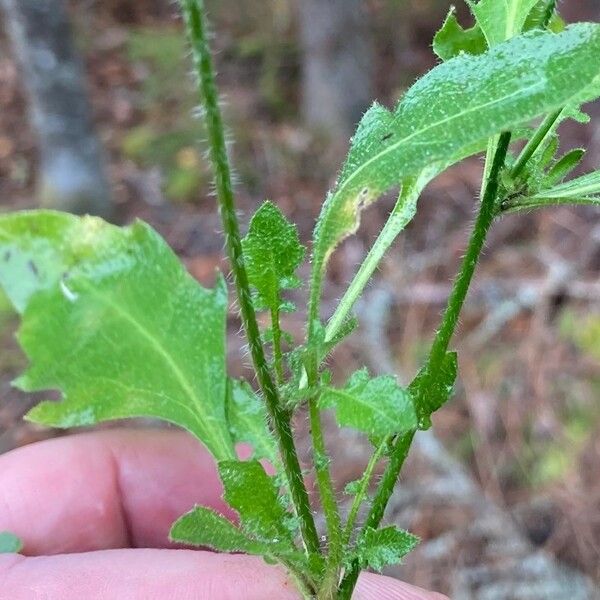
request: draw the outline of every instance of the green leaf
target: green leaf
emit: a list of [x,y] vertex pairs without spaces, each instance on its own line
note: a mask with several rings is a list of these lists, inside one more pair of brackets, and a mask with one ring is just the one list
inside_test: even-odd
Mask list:
[[528,31],[532,29],[539,28],[543,23],[548,22],[547,28],[554,33],[558,33],[564,30],[566,25],[556,10],[556,0],[540,0],[532,10],[525,21],[524,31]]
[[274,549],[271,544],[255,540],[245,534],[229,520],[206,507],[198,506],[178,519],[172,526],[169,536],[172,541],[210,548],[220,552],[241,552],[259,555],[272,554]]
[[265,404],[252,389],[247,382],[229,379],[228,384],[226,411],[231,434],[235,443],[246,442],[252,446],[254,458],[265,458],[274,466],[278,465],[279,461],[276,442],[268,427],[267,414]]
[[296,277],[295,272],[303,260],[305,253],[304,247],[300,244],[296,227],[288,222],[277,206],[268,201],[263,204],[252,218],[247,236],[243,240],[243,246],[244,258],[250,283],[258,293],[258,306],[279,310],[281,303],[280,291],[300,286],[300,280]]
[[[43,211],[7,215],[0,217],[0,281],[8,294],[24,312],[18,338],[31,364],[16,383],[24,391],[60,390],[64,396],[62,402],[44,401],[27,414],[30,420],[53,427],[72,427],[89,425],[108,420],[135,417],[152,417],[169,421],[190,431],[219,459],[235,457],[225,415],[226,376],[224,347],[227,296],[224,282],[221,278],[214,290],[203,289],[185,270],[175,255],[155,231],[141,222],[121,229],[91,216],[82,218]],[[30,260],[35,262],[35,275],[31,276]]]
[[596,59],[600,52],[600,25],[583,23],[571,26],[559,34],[542,31],[533,31],[498,45],[481,56],[462,55],[436,67],[415,84],[405,95],[393,113],[376,104],[364,116],[352,141],[348,157],[335,188],[326,199],[314,235],[313,277],[312,298],[318,293],[328,258],[338,244],[357,229],[361,210],[408,176],[419,174],[424,168],[438,163],[447,166],[484,147],[490,137],[502,131],[520,126],[538,116],[571,104],[578,104],[596,97],[600,92],[600,64]]
[[343,426],[354,428],[370,435],[379,436],[403,433],[417,427],[417,421],[415,412],[410,394],[398,385],[395,376],[383,376],[371,378],[367,370],[363,368],[352,375],[344,388],[325,388],[322,392],[320,399],[321,406],[327,408],[335,408],[338,422]]
[[350,558],[358,560],[362,568],[371,568],[380,572],[385,566],[399,564],[404,556],[414,549],[419,542],[419,538],[408,532],[391,526],[377,530],[370,528],[360,538],[354,553]]
[[256,460],[242,462],[238,461],[221,461],[218,466],[220,475],[224,488],[224,500],[239,513],[241,527],[243,531],[264,542],[268,542],[286,544],[293,548],[293,542],[289,525],[292,515],[286,511],[280,500],[277,487],[274,478],[267,475],[262,465]]
[[464,29],[458,22],[455,12],[455,7],[452,6],[441,29],[435,35],[433,41],[433,49],[437,56],[444,61],[450,60],[462,53],[474,55],[484,54],[488,47],[484,34],[478,24],[468,29]]
[[539,0],[480,0],[477,4],[472,0],[467,1],[490,47],[494,46],[512,38],[522,32],[527,18],[537,4]]
[[554,164],[548,172],[544,183],[545,187],[551,187],[561,182],[580,164],[584,157],[586,150],[581,148],[577,148],[568,152]]
[[0,532],[0,554],[5,553],[16,553],[20,552],[23,546],[22,541],[18,537],[11,533],[6,531],[2,531],[4,532]]
[[452,394],[458,371],[458,362],[456,352],[447,352],[441,367],[437,372],[432,373],[428,371],[427,365],[421,369],[408,388],[413,399],[420,429],[428,429],[431,425],[431,414],[443,406],[448,400]]

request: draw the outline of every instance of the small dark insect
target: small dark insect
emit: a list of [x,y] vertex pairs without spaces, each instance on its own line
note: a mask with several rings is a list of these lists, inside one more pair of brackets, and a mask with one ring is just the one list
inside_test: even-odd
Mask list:
[[39,271],[36,264],[31,260],[29,260],[28,263],[27,262],[29,268],[36,277],[39,277]]
[[383,142],[386,141],[392,137],[393,135],[394,134],[390,132],[381,138],[382,143]]

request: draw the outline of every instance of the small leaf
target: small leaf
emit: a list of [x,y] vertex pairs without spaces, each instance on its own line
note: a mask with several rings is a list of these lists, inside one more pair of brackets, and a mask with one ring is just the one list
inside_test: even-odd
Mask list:
[[226,409],[230,430],[234,443],[245,442],[251,445],[254,458],[265,458],[274,466],[278,465],[279,459],[275,440],[268,427],[267,420],[267,414],[265,404],[252,389],[247,382],[229,379],[228,384],[227,402]]
[[0,283],[24,315],[18,338],[31,364],[16,383],[24,391],[61,390],[64,400],[42,402],[27,415],[30,420],[50,426],[70,428],[130,417],[153,417],[174,423],[193,433],[219,460],[235,456],[225,417],[225,325],[228,295],[222,278],[213,291],[202,288],[185,270],[176,256],[155,231],[141,221],[122,229],[91,217],[77,217],[44,211],[3,215],[0,221]]
[[305,254],[305,248],[300,244],[296,227],[288,222],[277,206],[268,201],[263,204],[252,218],[247,236],[243,240],[244,258],[250,283],[257,290],[259,305],[272,309],[280,310],[282,301],[280,295],[281,290],[298,287],[301,283],[294,273],[302,262]]
[[522,32],[527,19],[539,0],[480,0],[477,4],[472,0],[467,0],[476,19],[488,42],[490,48],[512,38]]
[[9,532],[5,531],[0,533],[0,554],[5,553],[16,553],[20,552],[23,546],[22,541],[16,536]]
[[292,548],[293,542],[289,526],[289,522],[292,515],[285,510],[280,500],[274,478],[267,475],[262,465],[257,460],[245,461],[223,461],[218,464],[220,476],[224,487],[224,499],[230,506],[238,512],[242,530],[255,538],[265,542],[287,544]]
[[241,552],[259,555],[268,554],[273,551],[269,544],[252,539],[245,534],[228,519],[207,508],[197,505],[194,509],[180,517],[172,526],[169,536],[172,541],[198,546],[206,547],[221,552]]
[[544,187],[551,187],[563,181],[581,162],[585,154],[585,149],[579,148],[570,151],[557,161],[548,172],[544,183]]
[[360,538],[354,553],[350,559],[357,558],[363,568],[371,568],[380,572],[386,566],[399,564],[404,556],[414,549],[419,542],[419,538],[408,532],[391,526],[377,530],[370,528]]
[[437,56],[444,61],[449,60],[462,53],[474,55],[482,54],[488,49],[486,39],[480,27],[476,25],[468,29],[464,29],[458,22],[455,12],[455,7],[452,6],[441,29],[436,34],[433,41],[433,49]]
[[428,429],[431,425],[431,414],[436,411],[446,403],[452,394],[458,370],[457,352],[447,352],[441,367],[436,373],[429,373],[426,365],[421,369],[409,387],[413,400],[418,419],[420,429]]
[[338,421],[340,425],[354,428],[370,435],[379,436],[403,433],[417,427],[417,422],[414,407],[409,393],[398,385],[395,377],[391,376],[370,377],[367,369],[362,369],[351,376],[344,388],[325,388],[322,392],[320,399],[321,406],[335,408]]

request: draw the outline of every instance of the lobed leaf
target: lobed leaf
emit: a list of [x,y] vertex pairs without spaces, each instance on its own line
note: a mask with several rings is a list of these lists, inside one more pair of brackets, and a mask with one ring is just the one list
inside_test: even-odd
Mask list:
[[437,163],[447,166],[484,147],[488,139],[499,132],[521,126],[536,117],[569,105],[593,99],[600,94],[600,65],[596,59],[600,52],[600,25],[581,22],[558,34],[536,30],[497,45],[480,56],[462,55],[436,67],[415,84],[405,95],[393,113],[376,104],[365,114],[352,141],[348,157],[335,188],[327,197],[315,230],[312,299],[320,292],[320,284],[329,255],[341,241],[357,229],[361,210],[403,179]]
[[449,399],[453,391],[458,371],[458,362],[456,352],[447,352],[441,367],[437,372],[430,373],[426,365],[421,369],[408,388],[413,400],[420,429],[428,429],[431,425],[431,415],[445,404]]
[[2,531],[4,532],[0,532],[0,554],[7,553],[19,553],[23,546],[22,541],[15,535],[6,531]]
[[221,461],[218,466],[220,475],[224,488],[224,493],[223,497],[228,504],[238,512],[241,526],[243,531],[264,542],[269,542],[277,544],[286,544],[293,549],[293,540],[288,525],[291,515],[285,509],[280,500],[274,478],[268,476],[263,467],[257,460],[243,461]]
[[268,201],[263,204],[252,218],[247,236],[243,240],[243,246],[244,258],[250,283],[258,293],[258,306],[279,310],[281,306],[280,292],[285,289],[298,287],[301,283],[294,273],[304,259],[305,251],[304,247],[300,244],[296,227],[287,220],[276,205]]
[[385,566],[399,564],[404,556],[414,549],[420,541],[418,537],[404,530],[391,526],[377,530],[370,528],[360,537],[354,553],[350,559],[357,559],[362,568],[371,568],[380,572]]
[[28,419],[48,426],[71,427],[90,425],[107,420],[135,417],[153,417],[174,423],[190,431],[219,459],[234,458],[233,445],[225,417],[226,372],[224,343],[227,296],[224,282],[221,278],[214,290],[204,289],[187,273],[173,252],[154,230],[140,222],[125,228],[114,227],[99,219],[39,211],[0,216],[0,282],[23,316],[18,338],[31,364],[16,383],[23,391],[61,390],[62,402],[44,401],[29,412]]
[[367,370],[363,368],[352,375],[343,389],[328,387],[323,390],[320,397],[321,406],[327,408],[335,408],[337,419],[340,425],[354,428],[372,436],[386,436],[392,434],[399,434],[416,428],[417,420],[414,407],[409,393],[398,385],[395,376],[380,376],[372,379]]
[[472,0],[467,1],[490,48],[512,38],[522,32],[528,17],[537,4],[539,0],[481,0],[476,3]]
[[458,21],[455,13],[456,7],[452,6],[441,28],[434,37],[433,42],[433,49],[436,54],[441,60],[446,61],[451,59],[463,53],[474,55],[484,54],[488,47],[486,39],[478,23],[465,30]]
[[269,430],[265,403],[257,395],[247,382],[229,379],[228,383],[226,401],[226,412],[230,430],[234,443],[245,442],[251,445],[254,458],[265,458],[274,466],[279,463],[278,452],[274,437]]

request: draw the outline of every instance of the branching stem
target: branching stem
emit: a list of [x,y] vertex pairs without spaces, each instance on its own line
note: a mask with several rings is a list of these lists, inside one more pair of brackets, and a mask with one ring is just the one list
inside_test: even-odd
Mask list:
[[209,47],[203,0],[180,0],[185,20],[204,108],[210,158],[215,172],[215,186],[228,253],[240,308],[241,315],[258,381],[264,395],[273,428],[278,440],[279,448],[296,513],[300,519],[303,540],[308,552],[315,553],[320,552],[318,536],[292,435],[289,414],[280,401],[265,355],[252,302],[248,278],[244,262],[238,221],[236,214],[231,174],[211,52]]

